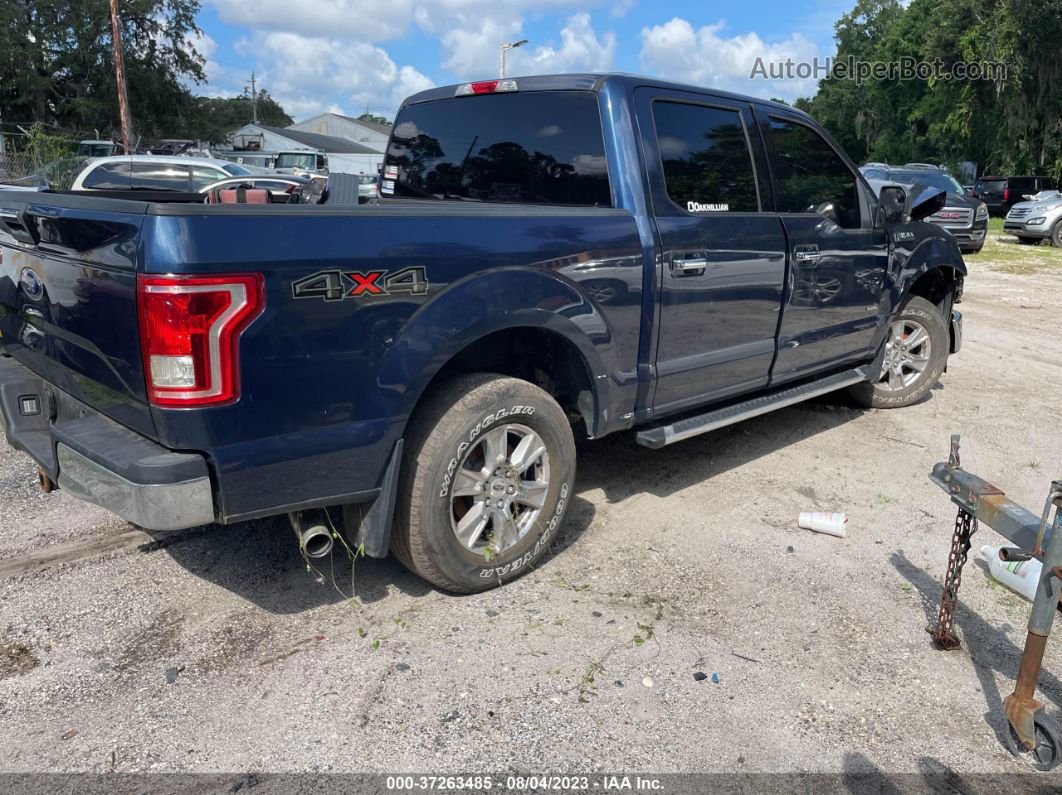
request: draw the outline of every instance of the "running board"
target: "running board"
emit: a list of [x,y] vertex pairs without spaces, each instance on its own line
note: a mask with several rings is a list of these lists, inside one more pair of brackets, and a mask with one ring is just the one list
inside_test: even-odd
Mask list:
[[798,386],[784,389],[743,402],[667,424],[646,429],[636,433],[636,441],[642,446],[657,449],[676,442],[754,417],[868,380],[873,368],[871,364],[836,374]]

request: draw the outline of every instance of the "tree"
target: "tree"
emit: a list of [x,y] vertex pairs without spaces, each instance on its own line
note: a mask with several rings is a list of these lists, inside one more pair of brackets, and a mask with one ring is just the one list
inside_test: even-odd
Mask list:
[[1062,0],[912,0],[906,9],[895,0],[862,0],[835,24],[838,59],[852,58],[866,62],[894,62],[902,58],[928,63],[939,62],[952,74],[957,63],[1004,64],[1007,73],[989,79],[967,80],[940,78],[905,80],[871,80],[860,86],[855,80],[823,79],[814,98],[797,100],[796,106],[819,118],[854,159],[944,162],[975,161],[984,171],[1048,174],[1062,180],[1062,14]]
[[365,121],[387,126],[388,126],[392,123],[386,117],[365,112],[356,118],[360,121]]
[[[252,97],[247,91],[243,96],[226,98],[197,97],[193,100],[191,112],[182,125],[176,128],[176,136],[218,143],[226,141],[234,130],[251,122],[253,118]],[[294,121],[265,89],[258,91],[257,112],[259,123],[267,126],[284,127],[291,125]]]
[[[98,129],[102,135],[118,128],[117,98],[111,44],[108,0],[4,0],[0,5],[0,115],[7,121],[23,123],[40,122],[83,132]],[[199,31],[194,21],[200,7],[200,0],[123,0],[121,7],[123,50],[131,111],[138,134],[151,137],[168,132],[174,119],[183,120],[192,110],[193,98],[183,81],[203,82],[203,59],[189,42]]]

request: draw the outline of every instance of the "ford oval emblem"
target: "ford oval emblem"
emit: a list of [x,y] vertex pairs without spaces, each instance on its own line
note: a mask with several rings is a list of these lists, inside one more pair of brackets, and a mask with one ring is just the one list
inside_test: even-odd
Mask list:
[[19,280],[23,291],[32,300],[36,301],[42,299],[44,292],[44,286],[38,274],[31,268],[27,267],[22,269]]

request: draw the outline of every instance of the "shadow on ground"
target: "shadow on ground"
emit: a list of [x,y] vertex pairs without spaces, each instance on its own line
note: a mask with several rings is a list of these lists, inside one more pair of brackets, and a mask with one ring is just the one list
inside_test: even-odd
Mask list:
[[[986,703],[985,721],[994,731],[999,742],[1005,745],[1006,720],[1003,709],[1003,695],[997,687],[994,674],[998,673],[1010,681],[1016,680],[1023,647],[1012,642],[1006,635],[964,604],[961,586],[954,614],[954,626],[961,631],[962,642],[973,663]],[[934,577],[911,562],[901,550],[890,555],[890,563],[918,591],[928,627],[936,625],[946,561],[941,561],[939,577]],[[1039,676],[1039,691],[1062,709],[1062,683],[1057,676],[1044,669]],[[956,653],[938,650],[934,647],[927,632],[925,636],[926,654],[947,654]],[[968,577],[973,573],[968,566],[963,572]]]
[[[241,596],[272,614],[293,614],[354,597],[368,604],[387,597],[394,589],[418,598],[432,592],[434,588],[406,570],[393,556],[382,560],[360,557],[353,568],[346,552],[338,544],[330,558],[312,562],[314,570],[308,570],[286,517],[277,517],[225,526],[213,525],[182,533],[157,536],[158,541],[140,548],[145,555],[164,551],[189,572]],[[577,491],[602,488],[611,503],[645,491],[663,497],[857,418],[863,412],[849,406],[831,404],[820,400],[792,407],[660,450],[649,450],[636,444],[632,433],[619,434],[580,446]],[[594,504],[576,494],[549,554],[539,565],[544,566],[574,543],[594,520]]]

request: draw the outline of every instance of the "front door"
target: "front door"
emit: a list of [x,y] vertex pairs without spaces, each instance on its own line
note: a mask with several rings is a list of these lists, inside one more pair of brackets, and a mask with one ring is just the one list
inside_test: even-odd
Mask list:
[[888,260],[888,247],[884,229],[874,229],[872,208],[875,202],[865,183],[820,132],[797,115],[756,109],[771,166],[776,204],[787,237],[790,271],[787,298],[778,332],[778,355],[771,374],[772,385],[802,378],[873,357],[877,329],[885,322],[888,310],[883,288]]
[[640,117],[653,125],[641,133],[658,236],[661,267],[659,332],[656,354],[656,389],[653,404],[654,414],[660,415],[766,387],[775,350],[775,338],[785,279],[785,237],[778,215],[761,211],[767,202],[765,164],[755,134],[751,109],[747,103],[689,92],[642,88],[634,94]]

